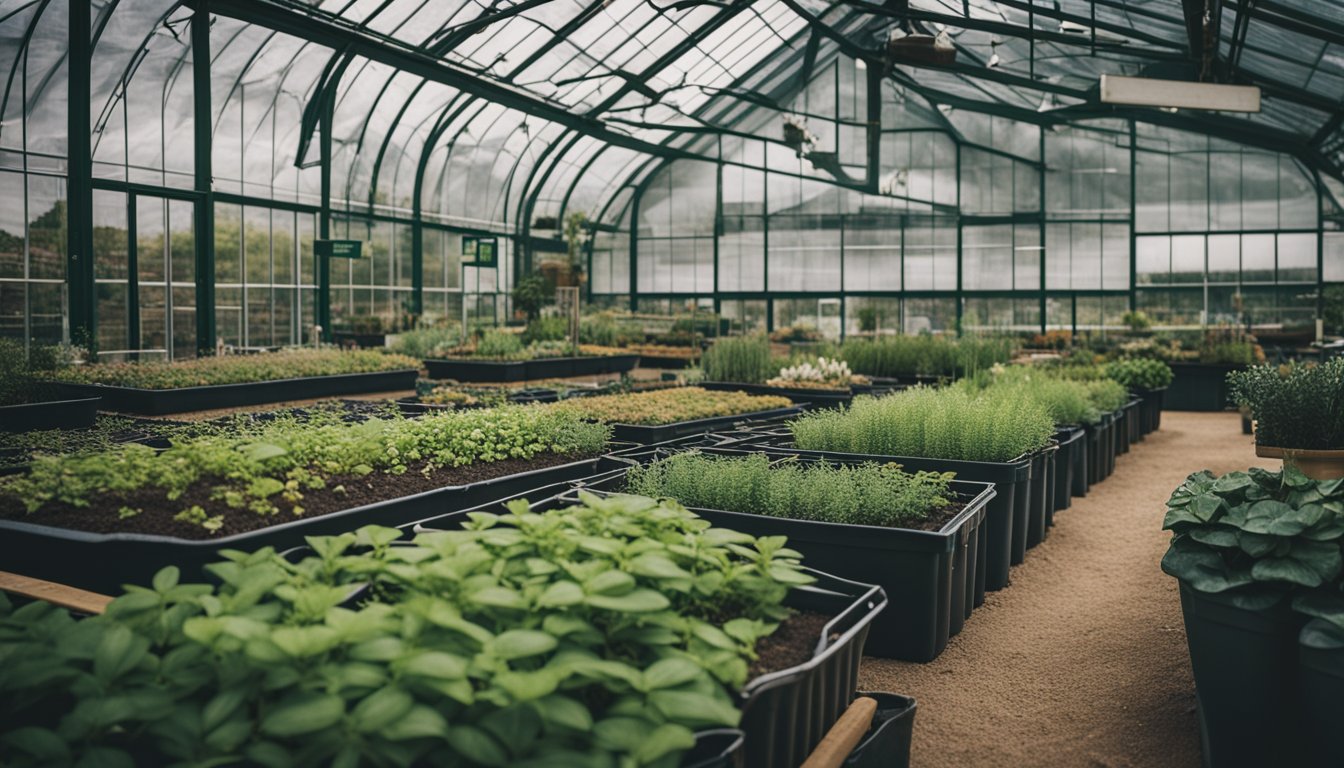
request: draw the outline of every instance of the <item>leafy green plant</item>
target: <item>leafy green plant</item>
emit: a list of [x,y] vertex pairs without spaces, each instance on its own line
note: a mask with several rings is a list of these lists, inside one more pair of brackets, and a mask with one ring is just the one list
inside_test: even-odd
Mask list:
[[1252,417],[1257,421],[1256,440],[1261,445],[1301,449],[1344,449],[1344,358],[1337,358],[1325,363],[1290,363],[1278,366],[1257,366],[1228,374],[1229,396],[1236,405],[1249,408]]
[[0,596],[0,713],[6,765],[192,765],[331,766],[377,765],[675,767],[697,729],[737,724],[730,691],[743,685],[759,639],[771,634],[787,611],[780,605],[791,588],[810,581],[781,537],[757,538],[713,527],[674,503],[635,497],[600,499],[585,495],[579,505],[538,515],[519,502],[505,515],[477,513],[465,530],[424,533],[403,544],[396,529],[366,527],[354,534],[310,539],[312,554],[294,563],[267,549],[210,566],[220,586],[181,584],[176,568],[161,570],[150,587],[132,587],[101,616],[78,621],[53,606],[39,602],[17,609]]
[[1054,421],[1044,406],[1019,391],[991,389],[976,397],[961,389],[938,389],[918,387],[881,398],[857,397],[848,410],[811,412],[789,423],[797,447],[808,450],[891,456],[904,456],[1002,462],[1045,448],[1054,434]]
[[1121,409],[1129,402],[1130,396],[1127,388],[1115,381],[1108,379],[1097,380],[1082,382],[1094,407],[1102,414],[1112,413]]
[[474,355],[481,358],[506,360],[515,359],[527,359],[528,355],[524,352],[525,344],[519,335],[507,331],[491,329],[483,332],[476,344]]
[[632,323],[619,320],[609,312],[583,316],[580,321],[579,341],[584,344],[590,344],[608,347],[617,347],[641,343],[646,339],[643,330]]
[[1203,593],[1228,593],[1245,608],[1268,607],[1287,596],[1325,585],[1339,576],[1342,564],[1340,543],[1344,536],[1344,480],[1313,481],[1291,466],[1278,473],[1257,468],[1216,477],[1207,470],[1190,475],[1169,499],[1163,527],[1174,534],[1161,564],[1164,571]]
[[640,495],[671,498],[687,506],[795,519],[851,524],[896,527],[914,525],[951,504],[955,496],[948,485],[954,474],[929,472],[906,473],[896,464],[835,465],[825,462],[789,462],[774,464],[762,453],[743,457],[710,456],[696,453],[684,453],[629,470],[627,490]]
[[991,387],[997,390],[1010,390],[1021,396],[1034,400],[1045,408],[1057,426],[1074,426],[1097,423],[1100,419],[1100,412],[1096,406],[1086,383],[1058,377],[1031,366],[999,366],[992,370],[960,381],[955,386],[977,393]]
[[592,454],[604,448],[611,430],[567,413],[535,407],[509,406],[494,409],[444,412],[413,419],[375,418],[359,423],[271,421],[244,432],[209,434],[176,442],[162,452],[137,443],[89,454],[36,457],[28,474],[0,478],[0,500],[40,517],[44,506],[57,502],[85,508],[96,498],[109,496],[118,502],[145,488],[160,489],[168,508],[192,487],[206,488],[213,504],[200,515],[183,503],[181,520],[208,527],[222,508],[245,509],[266,516],[303,514],[304,492],[327,487],[330,477],[418,471],[427,475],[438,468],[509,459],[529,459],[541,454]]
[[27,350],[20,341],[0,337],[0,406],[19,405],[47,399],[54,395],[43,380],[52,377],[54,371],[61,366],[59,348],[42,345],[34,345]]
[[778,366],[772,361],[769,340],[762,335],[736,337],[723,337],[716,340],[703,354],[701,364],[706,380],[756,384],[764,382],[778,372]]
[[542,316],[531,321],[523,333],[523,339],[525,343],[551,341],[564,341],[569,333],[569,324],[566,318],[558,316]]
[[523,312],[528,320],[532,321],[540,316],[541,309],[551,303],[552,299],[546,279],[539,273],[533,273],[520,278],[510,294],[514,309]]
[[1105,366],[1106,375],[1130,390],[1138,392],[1157,390],[1167,387],[1173,379],[1172,369],[1163,361],[1151,358],[1128,358],[1114,361]]
[[644,392],[573,398],[550,405],[552,409],[604,423],[656,425],[721,416],[729,416],[789,407],[793,404],[788,398],[773,396],[758,396],[732,391],[710,391],[697,387],[680,387]]
[[332,348],[295,348],[272,353],[245,355],[212,356],[172,362],[146,362],[104,363],[63,368],[54,376],[61,381],[84,384],[98,384],[149,389],[166,389],[384,371],[420,368],[420,360],[373,350],[340,350]]
[[462,342],[461,334],[456,327],[423,327],[400,333],[391,347],[393,351],[417,360],[424,360],[442,356]]
[[841,347],[840,355],[856,373],[871,376],[885,377],[934,376],[952,378],[988,369],[997,363],[1006,363],[1017,353],[1018,341],[1005,337],[968,337],[957,339],[924,334],[915,336],[887,336],[872,340],[860,339],[847,340]]

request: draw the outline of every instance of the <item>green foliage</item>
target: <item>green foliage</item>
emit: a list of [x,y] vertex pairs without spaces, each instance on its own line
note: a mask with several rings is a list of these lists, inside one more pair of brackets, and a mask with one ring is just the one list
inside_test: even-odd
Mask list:
[[744,684],[759,639],[773,632],[786,610],[780,605],[791,587],[810,581],[781,537],[757,538],[713,527],[675,504],[636,497],[600,499],[585,495],[579,505],[541,515],[515,503],[509,515],[476,514],[466,530],[422,533],[411,542],[398,543],[399,530],[369,526],[353,534],[309,539],[313,554],[293,563],[267,549],[251,554],[236,552],[210,568],[220,586],[181,584],[176,567],[161,570],[150,588],[132,587],[101,616],[79,621],[43,602],[16,609],[0,596],[0,709],[6,765],[206,765],[321,766],[389,765],[637,767],[675,768],[695,729],[736,725],[739,717],[729,691]]
[[1172,368],[1163,361],[1151,358],[1129,358],[1114,361],[1105,365],[1105,374],[1131,391],[1140,392],[1162,389],[1170,385],[1173,378]]
[[975,397],[964,390],[918,387],[881,398],[858,397],[848,410],[812,412],[789,423],[797,446],[802,449],[886,456],[904,456],[999,462],[1011,460],[1045,447],[1054,435],[1054,421],[1044,406],[1019,391],[990,389]]
[[1249,408],[1253,419],[1257,420],[1256,441],[1262,445],[1301,449],[1344,449],[1344,358],[1337,358],[1325,363],[1290,363],[1279,366],[1257,366],[1228,374],[1229,396],[1236,405]]
[[519,335],[502,330],[490,329],[483,332],[475,347],[475,356],[481,358],[507,360],[514,359],[527,359],[524,342]]
[[756,384],[764,382],[778,372],[778,365],[772,361],[769,341],[765,336],[753,335],[738,337],[723,337],[716,340],[703,354],[701,364],[706,380]]
[[1044,370],[1029,366],[1009,366],[960,381],[955,386],[973,392],[980,392],[988,387],[997,390],[1008,390],[1037,402],[1047,410],[1055,424],[1059,426],[1076,426],[1095,423],[1100,420],[1100,412],[1094,403],[1087,383],[1057,377]]
[[1199,352],[1199,362],[1207,364],[1221,364],[1250,365],[1255,362],[1255,348],[1253,343],[1245,340],[1210,340],[1202,345]]
[[1145,311],[1139,310],[1133,310],[1125,313],[1122,317],[1122,322],[1128,327],[1131,332],[1140,333],[1147,331],[1152,328],[1152,321]]
[[1326,286],[1323,293],[1323,309],[1324,329],[1327,334],[1344,335],[1344,284]]
[[859,308],[857,312],[857,317],[860,331],[870,333],[877,331],[878,323],[882,316],[878,307],[871,305],[866,305]]
[[332,348],[291,348],[279,352],[250,355],[212,356],[173,362],[146,362],[104,363],[64,368],[55,377],[62,381],[85,384],[98,384],[147,389],[170,389],[186,387],[242,383],[298,378],[420,368],[420,360],[374,350],[340,350]]
[[[36,457],[28,474],[0,478],[0,495],[9,496],[35,515],[53,501],[87,507],[94,498],[106,495],[121,498],[147,487],[162,490],[165,504],[171,504],[193,486],[206,486],[216,504],[272,516],[284,511],[301,515],[304,491],[326,487],[328,478],[341,475],[400,474],[413,470],[427,474],[438,468],[515,458],[529,459],[540,454],[597,453],[605,447],[610,428],[581,420],[577,416],[537,407],[509,406],[495,409],[443,412],[415,419],[377,418],[354,424],[322,419],[308,424],[280,418],[240,432],[212,433],[181,440],[162,452],[134,442],[97,453]],[[188,514],[187,522],[203,522],[205,518]]]
[[893,464],[834,465],[824,462],[790,462],[773,466],[767,456],[723,457],[685,452],[629,471],[628,491],[641,495],[671,498],[687,506],[796,519],[850,524],[897,527],[914,525],[952,503],[954,496],[948,485],[953,473],[918,472],[911,475]]
[[872,340],[850,339],[841,346],[840,355],[856,374],[883,377],[935,376],[951,378],[963,376],[988,369],[995,364],[1009,362],[1017,352],[1019,342],[1008,337],[968,337],[957,339],[926,334],[914,336],[887,336]]
[[541,309],[552,301],[545,278],[539,273],[533,273],[520,278],[510,294],[514,309],[524,312],[529,321],[533,320],[540,316]]
[[678,387],[644,392],[604,395],[566,399],[548,407],[600,422],[647,425],[659,425],[691,420],[743,414],[790,407],[792,403],[788,398],[773,396],[756,396],[734,391],[709,391],[696,387]]
[[529,343],[545,341],[564,341],[569,333],[569,323],[566,318],[557,316],[551,317],[537,317],[529,323],[522,336],[523,343]]
[[644,342],[645,333],[633,324],[619,321],[611,313],[605,312],[582,317],[580,321],[579,338],[580,343],[611,347],[620,347]]
[[1342,564],[1340,543],[1344,536],[1344,480],[1314,481],[1290,466],[1280,473],[1257,468],[1216,477],[1207,471],[1192,474],[1170,497],[1163,526],[1175,534],[1161,564],[1164,571],[1199,591],[1211,593],[1229,592],[1246,607],[1271,605],[1286,596],[1329,584],[1340,575]]
[[1130,396],[1127,388],[1115,381],[1108,379],[1102,379],[1083,382],[1091,402],[1096,409],[1103,414],[1112,413],[1121,409],[1129,402]]
[[444,356],[452,349],[461,344],[462,340],[459,330],[455,327],[423,327],[400,333],[391,347],[393,351],[417,360],[431,359]]
[[42,380],[52,377],[54,372],[61,364],[59,347],[35,345],[26,350],[22,342],[13,339],[0,337],[0,406],[19,405],[47,399],[53,394]]

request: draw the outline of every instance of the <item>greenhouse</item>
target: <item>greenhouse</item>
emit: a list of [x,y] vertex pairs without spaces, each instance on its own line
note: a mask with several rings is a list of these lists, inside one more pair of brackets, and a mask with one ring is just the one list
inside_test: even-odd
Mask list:
[[0,764],[753,768],[917,766],[1344,766],[1344,692],[1344,0],[0,0]]

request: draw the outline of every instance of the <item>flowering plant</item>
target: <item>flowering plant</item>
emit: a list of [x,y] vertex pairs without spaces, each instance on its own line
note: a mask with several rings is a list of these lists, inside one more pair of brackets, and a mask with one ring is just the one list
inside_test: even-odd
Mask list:
[[767,384],[774,386],[806,386],[836,388],[846,387],[853,383],[863,383],[867,380],[854,375],[845,361],[818,356],[816,363],[804,362],[797,365],[783,368],[775,378],[769,380]]

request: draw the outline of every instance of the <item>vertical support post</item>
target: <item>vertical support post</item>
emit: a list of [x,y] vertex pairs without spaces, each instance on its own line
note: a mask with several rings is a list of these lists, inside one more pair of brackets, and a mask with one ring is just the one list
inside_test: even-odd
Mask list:
[[1038,126],[1039,146],[1038,152],[1040,164],[1038,173],[1039,181],[1038,242],[1039,246],[1038,257],[1039,323],[1042,335],[1047,331],[1047,315],[1048,303],[1046,293],[1046,260],[1047,256],[1046,241],[1046,216],[1047,174],[1045,129]]
[[194,205],[195,227],[195,262],[196,346],[199,354],[212,354],[216,345],[214,201],[212,189],[212,130],[210,20],[208,0],[198,0],[194,10],[191,25],[194,113],[194,149],[195,165],[194,190],[198,193]]
[[1129,120],[1130,148],[1130,187],[1129,206],[1130,210],[1129,227],[1129,257],[1130,261],[1129,282],[1129,308],[1131,312],[1137,311],[1137,254],[1136,239],[1137,161],[1136,127],[1134,120]]
[[629,284],[630,308],[633,313],[638,310],[638,247],[639,213],[644,186],[642,182],[635,190],[632,196],[629,250]]
[[417,317],[422,316],[423,310],[424,264],[423,259],[423,226],[418,207],[414,210],[411,225],[411,248],[412,312]]
[[1316,297],[1315,318],[1319,323],[1324,317],[1324,294],[1325,288],[1324,265],[1324,251],[1323,238],[1324,230],[1322,212],[1323,199],[1322,190],[1322,182],[1319,170],[1313,169],[1317,200],[1316,205],[1317,236],[1316,241],[1317,248],[1316,281]]
[[90,102],[91,98],[91,3],[72,1],[69,5],[68,42],[68,79],[67,130],[68,136],[67,279],[70,339],[74,344],[87,345],[91,352],[96,350],[96,294],[93,245],[93,211]]
[[[320,108],[319,132],[320,172],[320,194],[319,239],[331,239],[331,191],[332,129],[334,106],[335,83],[333,79],[318,96],[322,101]],[[330,343],[332,339],[330,291],[331,285],[329,257],[316,256],[316,267],[318,275],[317,298],[316,304],[318,325],[322,328],[321,341]]]
[[955,168],[957,185],[956,264],[955,309],[955,331],[958,338],[963,335],[963,317],[964,311],[963,280],[964,274],[963,264],[964,260],[963,247],[963,221],[961,196],[962,180],[961,166],[962,158],[962,146],[959,140],[956,144]]
[[[127,280],[126,293],[127,321],[125,350],[139,350],[141,346],[141,323],[139,301],[138,268],[138,234],[137,207],[139,203],[135,193],[127,193]],[[138,354],[131,357],[138,359]]]
[[869,62],[866,69],[867,75],[867,154],[868,166],[867,183],[868,191],[873,194],[879,194],[881,167],[880,161],[882,132],[881,128],[882,100],[881,87],[883,80],[882,68]]

